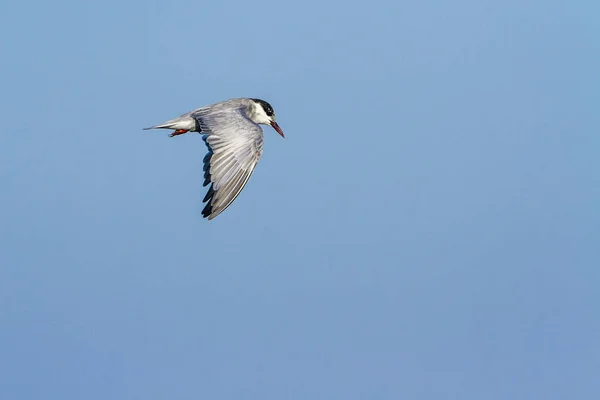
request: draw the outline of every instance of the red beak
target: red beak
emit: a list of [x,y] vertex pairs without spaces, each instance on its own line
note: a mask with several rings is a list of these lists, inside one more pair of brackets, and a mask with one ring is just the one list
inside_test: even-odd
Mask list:
[[278,134],[280,134],[284,139],[285,137],[285,136],[283,132],[277,123],[278,122],[272,121],[270,125],[276,130]]

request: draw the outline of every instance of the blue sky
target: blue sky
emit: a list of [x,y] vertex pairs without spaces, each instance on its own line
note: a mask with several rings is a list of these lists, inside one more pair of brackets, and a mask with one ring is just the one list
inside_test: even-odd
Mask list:
[[[0,11],[0,191],[0,399],[508,399],[597,399],[600,395],[599,245],[600,241],[600,79],[600,7],[597,2],[521,1],[390,2],[374,1],[352,5],[340,2],[116,2],[9,2]],[[272,103],[287,139],[265,128],[265,151],[252,179],[233,205],[212,222],[201,218],[203,141],[196,133],[168,139],[167,132],[140,130],[202,105],[239,96],[260,97]]]

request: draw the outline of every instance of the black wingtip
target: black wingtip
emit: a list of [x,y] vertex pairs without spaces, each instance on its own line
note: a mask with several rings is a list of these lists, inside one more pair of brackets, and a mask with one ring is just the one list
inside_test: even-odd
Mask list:
[[211,185],[202,201],[204,203],[212,199],[214,192],[213,185]]
[[[213,209],[213,207],[211,203],[212,199],[212,194],[214,194],[214,193],[211,186],[211,188],[209,191],[209,192],[211,195],[211,197],[206,205],[202,211],[202,216],[205,218],[209,217],[212,213]],[[208,198],[208,193],[207,196]]]
[[[204,134],[202,138],[206,144],[208,151],[203,160],[204,179],[203,186],[206,186],[211,183],[210,164],[213,152],[207,140],[208,136]],[[207,219],[212,214],[213,208],[211,203],[215,192],[213,184],[211,184],[202,202],[207,203],[202,212],[202,216]]]
[[202,213],[203,218],[207,218],[211,215],[212,211],[212,206],[213,205],[207,204],[203,210]]
[[213,153],[210,149],[209,151],[206,155],[203,160],[203,164],[204,178],[203,186],[207,186],[211,181],[210,167],[210,163]]

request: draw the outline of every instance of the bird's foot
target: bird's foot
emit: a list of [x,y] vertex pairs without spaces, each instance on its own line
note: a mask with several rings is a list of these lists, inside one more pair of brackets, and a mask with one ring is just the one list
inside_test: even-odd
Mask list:
[[179,129],[170,134],[169,137],[173,137],[179,135],[184,134],[188,132],[188,130],[180,129]]

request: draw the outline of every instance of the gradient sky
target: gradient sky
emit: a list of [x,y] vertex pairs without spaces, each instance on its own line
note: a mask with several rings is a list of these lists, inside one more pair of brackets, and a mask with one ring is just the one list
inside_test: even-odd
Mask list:
[[[204,399],[448,399],[467,400],[600,399],[600,22],[598,1],[433,1],[409,2],[245,1],[98,2],[38,1],[4,3],[0,14],[0,398],[9,400]],[[202,105],[240,96],[263,98],[273,104],[287,140],[266,126],[264,155],[248,185],[232,206],[212,222],[201,218],[203,141],[196,133],[170,139],[165,131],[140,130]]]

